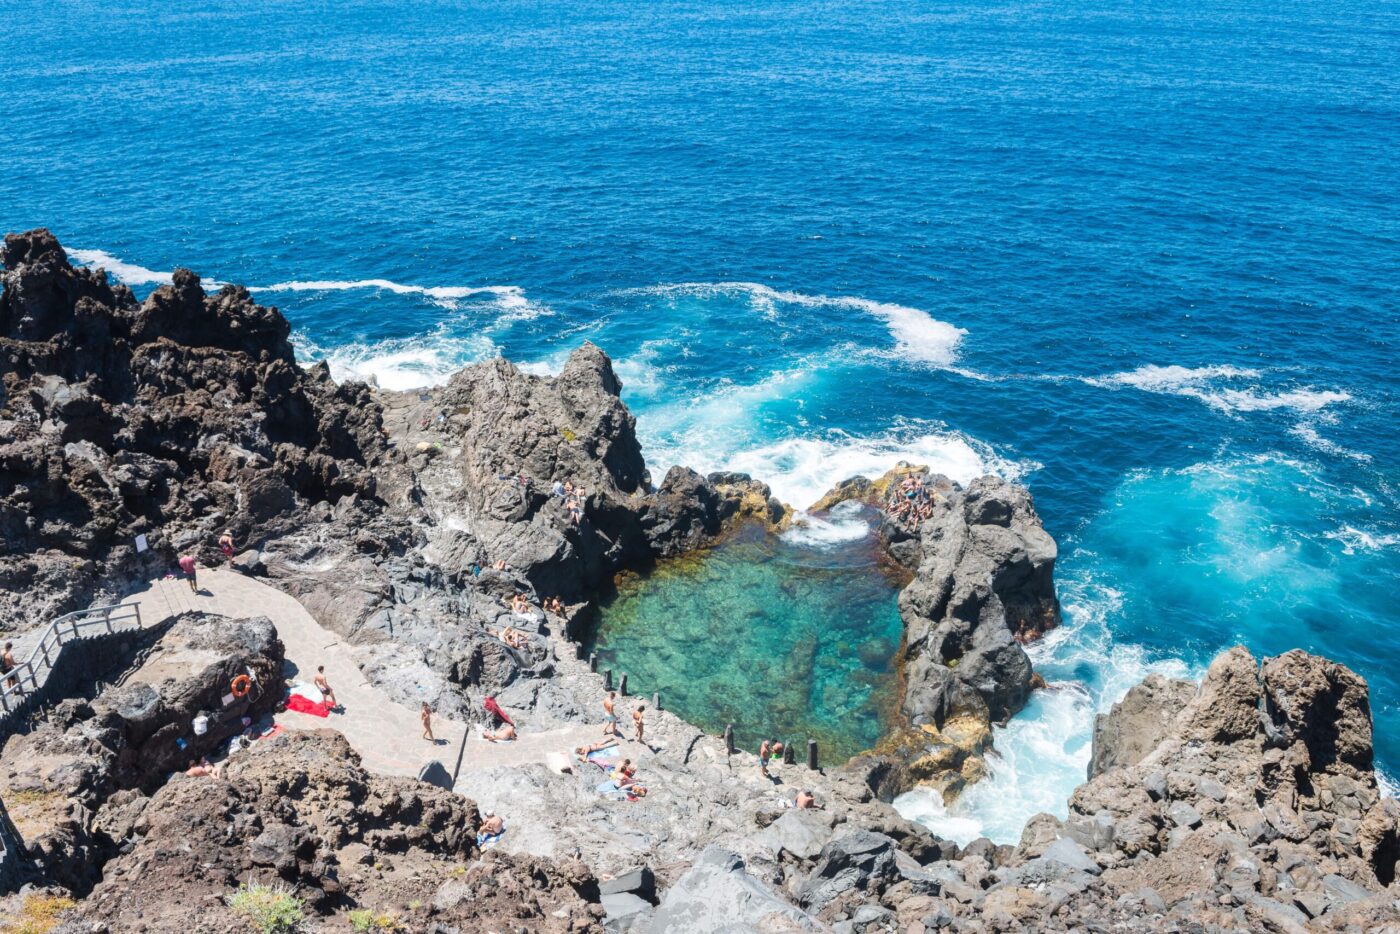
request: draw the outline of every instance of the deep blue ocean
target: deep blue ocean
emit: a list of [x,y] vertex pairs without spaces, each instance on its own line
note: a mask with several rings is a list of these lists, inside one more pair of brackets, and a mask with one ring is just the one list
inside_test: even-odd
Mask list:
[[1396,429],[1400,318],[1400,6],[1375,0],[1315,4],[1229,0],[1060,0],[1054,3],[512,3],[207,3],[196,13],[169,4],[0,1],[0,227],[50,226],[73,254],[146,292],[177,264],[256,288],[291,319],[301,356],[397,388],[442,380],[459,365],[499,353],[546,373],[586,337],[615,357],[656,478],[672,463],[751,471],[800,508],[842,477],[916,459],[964,480],[988,469],[1024,480],[1061,547],[1059,578],[1067,625],[1034,651],[1053,687],[999,735],[996,776],[949,809],[923,798],[902,805],[950,834],[1014,840],[1030,813],[1058,810],[1085,769],[1091,718],[1149,670],[1195,675],[1219,649],[1241,642],[1264,654],[1300,646],[1346,662],[1370,679],[1382,767],[1400,776],[1400,445]]

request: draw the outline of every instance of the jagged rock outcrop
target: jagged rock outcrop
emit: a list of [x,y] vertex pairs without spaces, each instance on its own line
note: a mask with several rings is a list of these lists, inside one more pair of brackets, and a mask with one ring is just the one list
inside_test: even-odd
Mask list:
[[[205,294],[197,275],[182,269],[140,304],[125,287],[109,285],[101,271],[73,267],[55,238],[45,229],[5,237],[0,315],[0,357],[4,362],[0,399],[0,628],[20,628],[92,602],[101,590],[120,590],[128,573],[167,568],[178,551],[196,550],[213,561],[217,536],[227,529],[241,542],[274,537],[298,525],[309,505],[372,497],[376,483],[370,469],[383,450],[376,406],[363,385],[335,385],[324,366],[302,369],[293,358],[286,321],[276,310],[255,305],[245,289],[227,285],[214,295]],[[136,535],[145,535],[152,550],[139,557],[133,544]]]
[[[902,463],[877,480],[858,477],[840,483],[813,508],[825,509],[852,499],[884,510],[879,538],[887,555],[913,576],[898,598],[905,629],[901,712],[907,724],[879,744],[877,761],[865,764],[878,772],[880,793],[889,798],[918,783],[934,787],[948,799],[985,774],[983,755],[992,746],[991,724],[1004,722],[1024,706],[1036,681],[1023,645],[1059,624],[1059,608],[1053,576],[1058,547],[1043,527],[1027,489],[990,475],[963,486],[924,468]],[[895,512],[909,494],[918,508]]]
[[823,923],[838,931],[1206,931],[1213,932],[1400,931],[1400,896],[1394,875],[1400,854],[1400,803],[1381,795],[1372,766],[1372,726],[1365,682],[1343,666],[1296,650],[1260,663],[1239,647],[1216,658],[1200,685],[1153,678],[1112,710],[1096,734],[1098,773],[1074,792],[1065,821],[1041,814],[1027,824],[1019,847],[996,846],[983,838],[961,849],[914,852],[863,819],[842,827],[817,814],[790,812],[758,835],[777,855],[780,871],[766,870],[748,885],[765,884],[804,912],[794,929]]
[[[158,789],[172,772],[182,771],[201,755],[209,754],[245,729],[246,723],[270,713],[282,698],[283,647],[271,622],[264,618],[237,620],[192,612],[179,618],[159,637],[145,661],[118,686],[109,688],[90,701],[64,700],[37,729],[10,737],[0,754],[0,792],[11,818],[48,877],[80,892],[92,884],[101,861],[122,841],[112,828],[126,822],[125,811],[130,802]],[[250,675],[254,685],[245,698],[232,697],[230,685],[238,675]],[[205,732],[196,732],[194,720],[203,715]]]
[[601,932],[597,881],[582,864],[490,853],[478,859],[475,835],[481,821],[473,802],[414,779],[370,775],[341,735],[328,730],[287,733],[261,741],[231,757],[221,778],[177,776],[142,804],[129,820],[130,840],[123,853],[107,863],[103,879],[76,912],[91,931],[95,922],[115,931],[184,932],[190,930],[192,906],[198,906],[200,923],[220,931],[245,923],[226,901],[242,882],[281,883],[301,902],[309,930],[350,930],[348,912],[360,907],[407,930],[483,931],[494,925],[545,932]]

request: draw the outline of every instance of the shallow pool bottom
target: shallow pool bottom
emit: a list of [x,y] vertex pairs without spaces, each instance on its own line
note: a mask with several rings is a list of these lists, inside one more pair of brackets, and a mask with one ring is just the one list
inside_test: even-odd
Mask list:
[[600,666],[629,676],[629,692],[644,697],[660,692],[664,706],[711,733],[733,724],[740,747],[752,750],[766,737],[797,742],[801,751],[808,737],[818,740],[822,762],[829,765],[872,747],[886,731],[897,698],[894,659],[903,635],[896,600],[900,584],[880,564],[872,536],[813,545],[807,536],[774,537],[755,527],[703,555],[666,563],[647,577],[624,580],[615,598],[602,608],[591,648],[598,653]]

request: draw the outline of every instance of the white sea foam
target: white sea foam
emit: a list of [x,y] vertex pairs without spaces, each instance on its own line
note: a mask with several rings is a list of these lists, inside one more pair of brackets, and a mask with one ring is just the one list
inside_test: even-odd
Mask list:
[[[1258,370],[1225,365],[1200,367],[1146,365],[1131,371],[1083,379],[1088,384],[1112,389],[1131,388],[1147,392],[1193,398],[1221,411],[1233,413],[1287,409],[1302,413],[1315,413],[1331,405],[1350,401],[1352,396],[1344,391],[1296,387],[1273,391],[1258,385],[1261,374]],[[1246,380],[1251,384],[1241,387]]]
[[1340,529],[1326,533],[1325,537],[1342,543],[1344,553],[1350,555],[1360,551],[1373,552],[1400,546],[1400,533],[1387,533],[1362,530],[1350,525],[1343,525]]
[[1349,449],[1321,435],[1313,424],[1306,422],[1302,422],[1292,428],[1291,433],[1313,448],[1324,453],[1353,460],[1359,463],[1370,463],[1373,459],[1370,454]]
[[[1027,819],[1040,811],[1066,817],[1068,796],[1084,780],[1091,751],[1092,726],[1095,714],[1106,710],[1149,673],[1157,672],[1173,678],[1199,675],[1179,659],[1150,660],[1140,646],[1114,644],[1106,620],[1121,607],[1122,594],[1108,587],[1070,581],[1062,589],[1067,624],[1028,648],[1034,667],[1048,678],[1048,688],[1034,693],[1030,704],[1004,727],[994,729],[994,753],[988,757],[989,777],[974,785],[947,808],[936,791],[917,789],[899,797],[893,804],[903,815],[962,845],[984,835],[998,843],[1016,843]],[[1089,686],[1069,676],[1080,671],[1095,671],[1096,682]]]
[[[152,270],[138,265],[126,262],[102,250],[66,249],[69,259],[81,265],[99,267],[105,270],[120,283],[130,286],[169,284],[172,280],[172,272]],[[213,286],[212,280],[205,285]]]
[[1014,478],[1038,465],[1006,459],[981,442],[960,433],[913,424],[871,437],[860,437],[834,431],[821,436],[799,436],[737,449],[723,445],[723,433],[687,438],[684,444],[648,457],[656,476],[675,464],[687,465],[702,473],[728,471],[743,472],[769,485],[780,501],[803,508],[815,502],[840,481],[857,476],[878,478],[901,461],[923,465],[963,484],[988,473]]
[[636,293],[666,296],[687,295],[744,295],[755,309],[769,318],[780,319],[783,305],[810,308],[836,308],[853,310],[881,319],[896,342],[895,353],[905,360],[942,368],[952,367],[959,346],[967,330],[937,319],[917,308],[856,297],[815,295],[775,289],[762,283],[744,282],[693,282],[662,285],[632,291]]
[[863,539],[871,533],[873,525],[862,516],[863,508],[859,503],[849,501],[835,505],[826,517],[816,516],[802,511],[795,516],[792,526],[782,537],[792,543],[820,549],[834,548],[842,544]]
[[320,348],[300,332],[292,337],[299,359],[313,361],[325,360],[329,364],[333,377],[338,381],[353,379],[372,382],[385,389],[401,391],[445,383],[451,375],[468,364],[495,356],[498,349],[488,336],[479,332],[469,336],[453,336],[440,327],[437,333],[426,337],[391,339],[368,343],[357,342],[329,349]]
[[296,280],[249,288],[249,292],[278,292],[380,290],[402,295],[422,295],[440,306],[452,309],[460,308],[465,301],[486,298],[501,312],[496,323],[530,320],[551,312],[547,307],[529,300],[522,289],[516,286],[427,286],[412,284],[402,284],[388,279],[372,278],[355,280]]

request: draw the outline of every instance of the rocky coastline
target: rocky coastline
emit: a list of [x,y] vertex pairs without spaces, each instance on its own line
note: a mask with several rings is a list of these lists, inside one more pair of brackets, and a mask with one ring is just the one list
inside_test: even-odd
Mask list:
[[[443,932],[509,929],[574,931],[1279,930],[1400,930],[1394,869],[1400,850],[1400,806],[1379,792],[1371,760],[1371,720],[1364,681],[1343,667],[1297,652],[1258,662],[1240,648],[1218,658],[1200,686],[1156,679],[1136,688],[1096,726],[1090,779],[1073,794],[1066,819],[1033,817],[1016,848],[980,840],[962,849],[899,817],[887,802],[916,783],[951,797],[984,775],[994,727],[1023,708],[1038,680],[1022,645],[1060,622],[1053,578],[1056,549],[1025,489],[990,476],[963,487],[905,464],[879,480],[848,480],[816,508],[855,498],[879,507],[902,478],[917,473],[931,492],[929,515],[912,527],[886,516],[879,530],[883,550],[904,570],[901,727],[869,755],[794,779],[816,791],[824,811],[784,809],[753,761],[669,713],[654,712],[649,796],[618,809],[536,764],[477,772],[451,792],[368,772],[338,733],[288,732],[254,755],[238,752],[211,787],[177,773],[169,725],[208,704],[207,685],[246,668],[275,683],[282,646],[267,620],[184,617],[159,636],[170,655],[202,659],[187,678],[147,678],[62,704],[0,752],[0,792],[46,883],[78,897],[63,931],[231,929],[224,892],[269,874],[302,895],[314,914],[307,930],[348,931],[348,908],[393,904],[404,929]],[[472,365],[435,389],[397,394],[334,381],[326,367],[297,365],[284,318],[235,285],[210,295],[187,269],[142,301],[95,270],[73,267],[54,236],[43,230],[6,236],[0,316],[0,628],[19,633],[163,575],[180,553],[214,564],[221,532],[238,543],[232,566],[295,596],[320,624],[346,641],[365,677],[391,699],[470,722],[482,720],[481,696],[495,696],[527,731],[598,722],[602,685],[569,641],[616,576],[713,545],[742,522],[782,530],[794,516],[759,479],[674,468],[654,484],[608,356],[584,343],[554,378],[526,374],[504,359]],[[497,639],[518,593],[534,605],[557,596],[567,612],[540,616],[522,649]],[[475,846],[480,805],[512,818],[511,846],[483,853]],[[228,738],[262,698],[209,734],[210,747]],[[208,909],[208,927],[189,927],[192,903]]]

